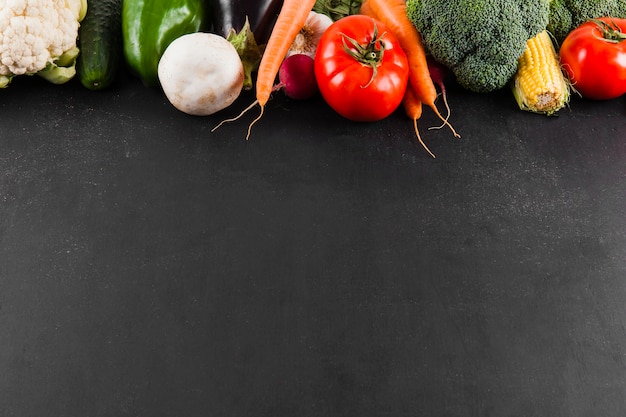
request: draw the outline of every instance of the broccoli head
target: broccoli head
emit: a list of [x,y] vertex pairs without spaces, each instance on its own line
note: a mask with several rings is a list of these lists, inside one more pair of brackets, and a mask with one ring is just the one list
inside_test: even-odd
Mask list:
[[566,0],[551,0],[550,5],[549,21],[546,29],[550,32],[559,43],[563,40],[572,29],[573,25],[573,17],[571,12],[567,6]]
[[517,71],[518,59],[524,52],[527,40],[533,37],[547,27],[549,14],[549,0],[457,0],[452,2],[445,0],[406,0],[407,15],[422,36],[425,47],[432,57],[450,69],[454,74],[459,84],[469,90],[481,93],[497,90],[505,86]]
[[566,37],[569,32],[586,21],[590,19],[601,17],[607,17],[626,18],[626,0],[551,0],[549,22],[547,28],[560,43]]

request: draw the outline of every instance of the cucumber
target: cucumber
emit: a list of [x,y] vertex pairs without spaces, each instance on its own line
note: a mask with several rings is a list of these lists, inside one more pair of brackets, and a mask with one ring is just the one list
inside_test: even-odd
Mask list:
[[78,44],[80,51],[77,61],[77,75],[82,85],[91,90],[102,90],[111,86],[118,76],[123,60],[123,49],[121,23],[122,0],[89,0],[86,15],[80,26],[78,36]]

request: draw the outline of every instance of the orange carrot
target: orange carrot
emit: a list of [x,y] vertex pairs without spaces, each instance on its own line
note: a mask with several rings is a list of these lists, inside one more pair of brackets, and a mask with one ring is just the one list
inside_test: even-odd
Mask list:
[[256,84],[256,97],[260,106],[263,109],[270,97],[277,73],[283,60],[288,52],[289,48],[304,25],[309,14],[315,4],[315,0],[284,0],[282,8],[278,16],[263,53],[262,59],[259,66]]
[[414,130],[417,137],[418,141],[427,152],[435,159],[435,156],[426,145],[423,141],[419,132],[417,123],[422,113],[422,102],[418,97],[415,91],[409,83],[406,88],[402,103],[407,116],[412,119],[413,123]]
[[213,130],[217,129],[223,123],[236,120],[257,104],[259,104],[261,111],[258,117],[250,123],[246,139],[249,138],[252,126],[256,122],[262,117],[266,105],[274,88],[274,84],[281,64],[285,57],[291,45],[304,25],[309,14],[315,4],[315,0],[284,0],[280,11],[263,52],[262,58],[257,72],[256,89],[256,100],[236,117],[232,119],[227,119],[214,128]]
[[366,1],[363,1],[360,7],[360,14],[368,16],[373,18],[378,19],[377,16],[372,9],[370,5],[368,0],[364,0]]
[[[435,159],[435,156],[426,145],[423,141],[419,132],[418,126],[417,124],[422,114],[422,102],[417,95],[411,84],[409,83],[406,88],[402,103],[406,114],[413,122],[414,130],[418,141],[427,152]],[[361,5],[360,14],[362,14],[379,20],[377,15],[370,5],[369,0],[365,0]]]
[[[429,72],[426,56],[426,52],[419,33],[407,16],[405,0],[367,0],[366,10],[370,8],[375,17],[383,23],[395,34],[407,56],[409,63],[409,82],[420,101],[431,108],[435,113],[451,130],[455,137],[461,137],[440,113],[435,103],[438,94]],[[360,9],[363,10],[363,4]]]

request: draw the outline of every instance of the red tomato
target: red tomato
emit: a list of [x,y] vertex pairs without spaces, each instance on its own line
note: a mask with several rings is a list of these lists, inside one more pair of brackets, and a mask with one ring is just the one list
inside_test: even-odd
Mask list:
[[583,97],[598,100],[606,100],[618,97],[626,93],[626,19],[610,18],[600,18],[597,22],[591,21],[584,23],[569,33],[561,45],[559,53],[562,65],[574,87]]
[[396,37],[383,23],[363,15],[350,15],[335,22],[324,32],[318,44],[315,59],[315,74],[320,93],[331,108],[344,117],[354,121],[377,121],[389,116],[401,103],[407,85],[409,68],[407,58]]

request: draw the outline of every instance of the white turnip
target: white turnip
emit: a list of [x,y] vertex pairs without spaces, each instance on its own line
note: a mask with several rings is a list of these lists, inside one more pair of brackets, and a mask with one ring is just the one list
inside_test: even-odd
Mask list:
[[243,87],[244,79],[244,71],[241,59],[234,46],[223,37],[215,34],[200,32],[184,35],[174,40],[166,49],[159,62],[158,69],[158,75],[161,86],[170,103],[179,110],[187,114],[201,116],[213,114],[231,105],[240,95]]

